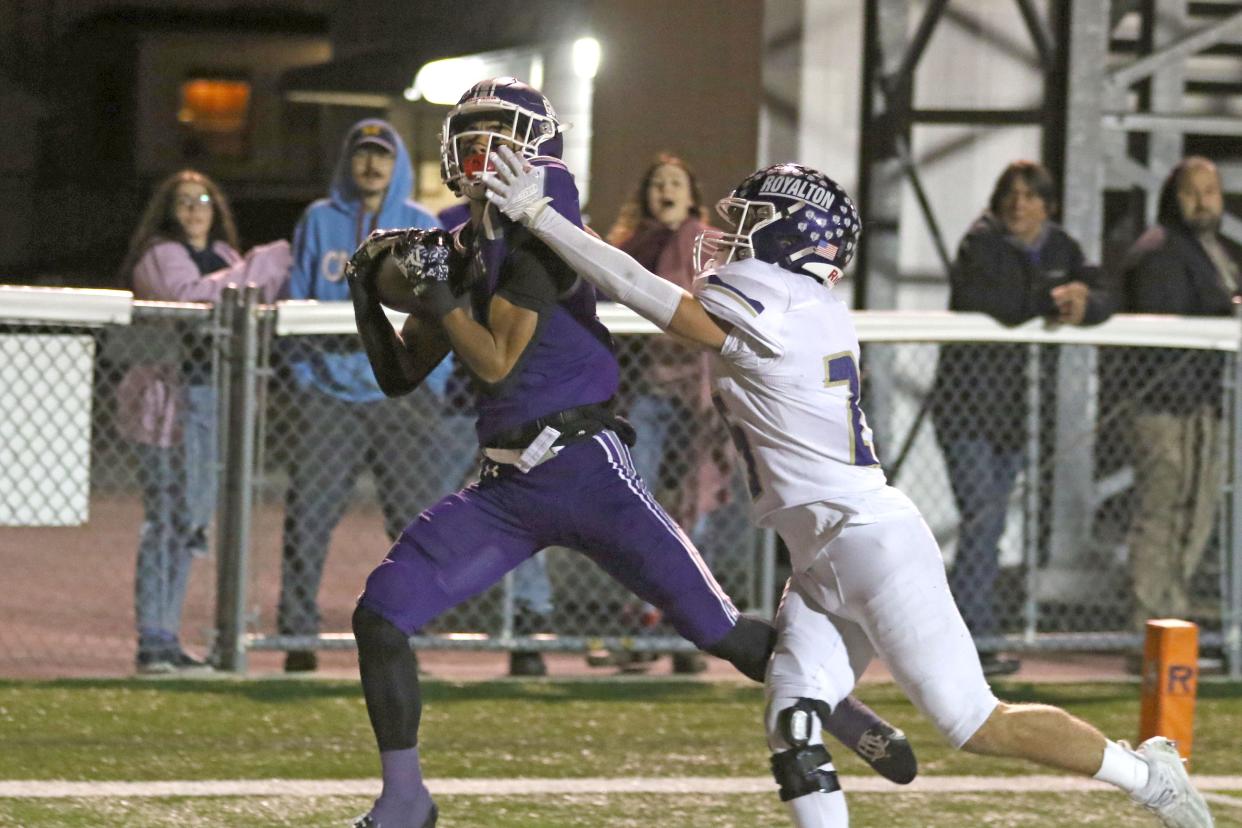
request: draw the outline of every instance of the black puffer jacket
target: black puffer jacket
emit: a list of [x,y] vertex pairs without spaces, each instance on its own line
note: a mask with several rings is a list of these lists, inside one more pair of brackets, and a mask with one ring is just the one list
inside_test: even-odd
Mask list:
[[[1138,239],[1127,254],[1121,269],[1122,308],[1127,312],[1200,316],[1227,316],[1233,312],[1232,298],[1203,246],[1179,219],[1153,226]],[[1225,359],[1222,352],[1179,349],[1130,349],[1116,364],[1116,370],[1134,382],[1133,388],[1143,389],[1138,403],[1144,410],[1183,414],[1202,404],[1220,404],[1223,392],[1221,382]],[[1234,261],[1242,263],[1242,248],[1222,237],[1220,241]]]
[[[1084,282],[1090,289],[1084,324],[1098,324],[1111,315],[1112,299],[1102,287],[1099,269],[1086,264],[1080,245],[1058,225],[1048,222],[1044,241],[1036,257],[1007,234],[1001,220],[987,212],[969,229],[961,243],[950,276],[950,310],[984,312],[1006,325],[1016,325],[1036,317],[1056,315],[1051,288],[1074,281]],[[1025,433],[1028,346],[1004,344],[943,344],[932,394],[932,416],[941,439],[968,436],[986,437],[1003,448],[1019,449]]]

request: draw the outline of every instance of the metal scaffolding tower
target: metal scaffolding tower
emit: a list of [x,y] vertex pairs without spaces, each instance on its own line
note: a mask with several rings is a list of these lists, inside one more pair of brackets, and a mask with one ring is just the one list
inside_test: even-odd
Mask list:
[[[915,73],[937,27],[952,16],[968,17],[981,6],[958,0],[868,0],[865,16],[859,202],[866,232],[855,277],[855,305],[864,308],[891,308],[896,306],[901,193],[907,184],[946,272],[951,258],[910,148],[912,128],[924,124],[1009,127],[1024,125],[1040,128],[1043,162],[1062,184],[1062,220],[1090,261],[1108,264],[1107,253],[1132,241],[1154,217],[1158,190],[1169,169],[1184,155],[1197,152],[1217,160],[1227,194],[1242,190],[1242,2],[1173,0],[1014,0],[1038,60],[1043,100],[1030,108],[933,109],[920,106]],[[1096,355],[1094,348],[1061,348],[1057,384],[1057,431],[1043,466],[1051,477],[1039,576],[1029,582],[1034,596],[1064,598],[1081,594],[1093,581],[1080,577],[1101,489],[1094,463]],[[878,412],[896,395],[872,362],[874,382],[868,391]],[[1224,233],[1242,241],[1242,221],[1227,213]],[[988,37],[984,27],[963,26],[958,29]]]

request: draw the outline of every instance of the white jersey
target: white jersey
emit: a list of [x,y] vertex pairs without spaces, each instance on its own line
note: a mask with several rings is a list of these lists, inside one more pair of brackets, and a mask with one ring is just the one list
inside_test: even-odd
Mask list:
[[848,515],[876,499],[867,496],[887,487],[859,399],[859,341],[848,308],[830,289],[805,276],[753,258],[728,264],[717,271],[705,271],[694,282],[694,294],[708,312],[733,326],[715,366],[714,388],[717,406],[725,417],[747,471],[756,522],[763,526],[776,511],[817,501],[833,503]]

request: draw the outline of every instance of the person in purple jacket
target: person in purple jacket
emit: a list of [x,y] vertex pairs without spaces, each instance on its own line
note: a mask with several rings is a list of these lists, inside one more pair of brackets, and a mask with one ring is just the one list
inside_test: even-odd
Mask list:
[[[144,515],[137,559],[135,606],[138,635],[136,667],[141,674],[204,668],[205,664],[184,651],[178,636],[193,554],[206,554],[206,531],[215,507],[216,393],[211,374],[211,355],[202,337],[187,335],[178,347],[164,350],[175,359],[142,361],[129,367],[118,388],[118,428],[134,448],[143,493]],[[120,281],[139,299],[179,302],[214,302],[228,285],[258,284],[264,301],[273,301],[288,282],[291,263],[290,245],[283,240],[253,248],[244,257],[239,253],[236,228],[226,199],[214,181],[198,172],[187,169],[169,176],[157,186],[131,239],[129,251],[120,270]]]
[[[359,329],[380,386],[391,396],[412,391],[451,350],[471,373],[476,389],[476,432],[484,454],[479,480],[433,505],[411,523],[368,578],[353,618],[362,685],[381,760],[384,787],[370,812],[355,822],[356,828],[428,828],[436,823],[437,810],[423,781],[417,743],[422,703],[414,656],[407,640],[411,633],[451,607],[489,587],[544,546],[576,548],[638,596],[661,609],[677,632],[704,650],[727,660],[755,681],[762,681],[774,640],[770,622],[740,615],[682,530],[657,503],[634,468],[630,450],[634,430],[613,411],[620,376],[609,333],[596,316],[594,291],[540,241],[487,204],[484,183],[494,151],[506,145],[546,171],[551,207],[581,227],[576,185],[561,159],[561,127],[546,97],[514,78],[495,78],[474,85],[448,114],[442,134],[442,176],[450,188],[470,199],[470,220],[453,233],[420,230],[374,235],[355,256],[348,274]],[[411,315],[399,336],[385,318],[376,293],[374,277],[389,256],[421,293],[422,313]]]

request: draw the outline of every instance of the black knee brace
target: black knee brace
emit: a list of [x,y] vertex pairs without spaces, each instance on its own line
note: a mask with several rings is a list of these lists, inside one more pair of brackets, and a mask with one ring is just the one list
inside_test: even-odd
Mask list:
[[774,777],[780,788],[780,797],[783,802],[812,793],[821,792],[829,793],[841,790],[836,771],[823,770],[820,766],[831,761],[831,756],[823,744],[795,748],[772,755],[771,764]]
[[767,621],[742,615],[738,620],[734,628],[722,639],[714,645],[705,649],[708,653],[727,660],[746,676],[758,682],[764,682],[767,663],[776,643],[776,631],[773,625]]
[[352,625],[357,645],[361,679],[368,712],[380,751],[400,750],[416,746],[421,713],[421,695],[417,672],[417,663],[406,635],[393,624],[373,611],[360,605],[353,614]]
[[796,748],[805,747],[823,725],[831,713],[831,708],[825,701],[809,698],[800,698],[795,705],[779,711],[777,719],[777,726],[782,737],[788,744]]
[[802,697],[794,705],[779,711],[776,724],[781,738],[792,747],[788,750],[773,755],[771,761],[773,774],[780,788],[781,800],[785,801],[814,792],[833,792],[841,789],[835,770],[823,770],[820,766],[830,762],[832,757],[823,745],[809,745],[810,740],[815,736],[832,710],[825,701]]

